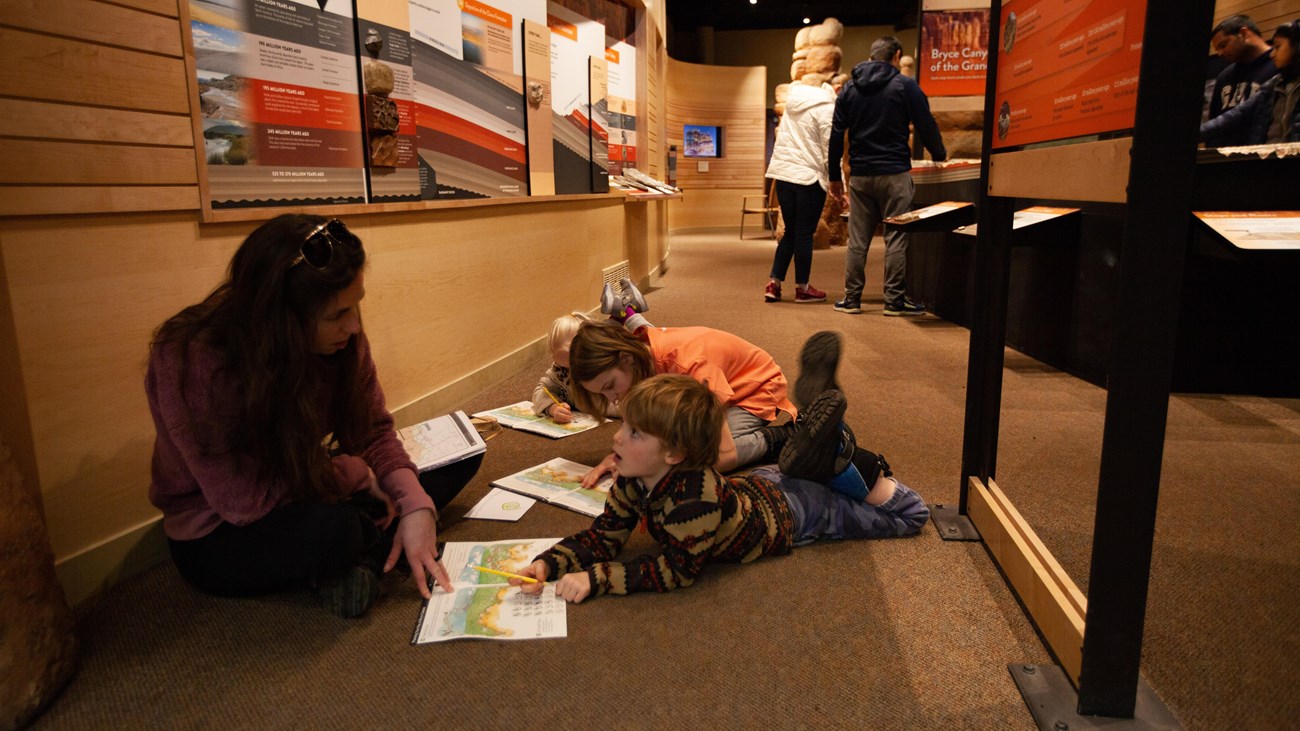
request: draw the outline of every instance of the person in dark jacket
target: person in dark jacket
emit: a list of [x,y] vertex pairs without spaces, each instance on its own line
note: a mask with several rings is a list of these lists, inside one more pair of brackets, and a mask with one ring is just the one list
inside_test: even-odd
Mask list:
[[[1229,64],[1217,75],[1209,100],[1207,119],[1214,119],[1245,101],[1260,90],[1263,84],[1277,73],[1269,45],[1261,36],[1259,28],[1248,15],[1234,15],[1222,21],[1212,30],[1211,47],[1216,55]],[[1226,132],[1206,140],[1216,147],[1247,144],[1243,135]]]
[[[861,296],[865,283],[865,264],[872,234],[882,219],[909,211],[915,190],[911,175],[910,126],[936,162],[946,160],[946,149],[924,93],[914,81],[898,71],[902,47],[895,37],[887,36],[874,41],[870,60],[858,64],[836,100],[828,151],[830,194],[849,207],[849,249],[846,260],[844,297],[833,306],[836,311],[852,314],[861,313]],[[884,315],[921,315],[925,309],[906,298],[906,234],[895,229],[885,235]],[[849,190],[846,196],[841,179],[841,164],[846,130],[849,136]]]
[[1300,141],[1300,64],[1300,56],[1297,52],[1297,42],[1300,38],[1300,20],[1295,20],[1276,29],[1273,39],[1273,60],[1279,72],[1264,83],[1260,90],[1240,104],[1203,124],[1200,129],[1202,140],[1208,143],[1229,136],[1247,145]]

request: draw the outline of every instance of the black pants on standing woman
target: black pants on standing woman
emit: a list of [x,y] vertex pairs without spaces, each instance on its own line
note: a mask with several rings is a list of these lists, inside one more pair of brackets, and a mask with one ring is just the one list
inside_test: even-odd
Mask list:
[[802,285],[809,284],[813,245],[813,237],[825,203],[826,193],[817,181],[806,186],[776,179],[775,184],[777,198],[785,227],[784,234],[778,243],[770,276],[778,282],[784,280],[792,258],[795,266],[795,283]]
[[[380,532],[362,499],[349,499],[334,503],[294,502],[277,507],[261,519],[240,527],[225,521],[207,535],[195,540],[169,540],[170,551],[180,574],[200,591],[219,596],[257,596],[338,576],[360,563],[380,571],[390,549],[398,520],[394,520],[387,531]],[[419,475],[420,483],[440,512],[475,475],[482,461],[482,454]]]

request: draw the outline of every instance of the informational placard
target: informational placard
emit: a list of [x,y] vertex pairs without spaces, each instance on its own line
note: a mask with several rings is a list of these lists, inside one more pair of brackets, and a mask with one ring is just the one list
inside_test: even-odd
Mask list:
[[555,174],[553,138],[553,122],[551,80],[551,46],[550,29],[544,24],[524,19],[523,24],[526,127],[528,138],[533,141],[527,148],[530,196],[555,195]]
[[545,0],[410,0],[421,189],[423,199],[437,199],[521,196],[528,194],[527,155],[523,68],[523,21],[545,22]]
[[1248,250],[1300,250],[1300,211],[1215,211],[1193,213],[1197,218],[1237,248]]
[[609,139],[608,116],[608,65],[605,56],[591,56],[589,62],[589,75],[591,107],[590,157],[591,191],[595,193],[605,193],[609,191]]
[[189,0],[204,147],[204,165],[210,208],[365,202],[365,154],[356,66],[357,50],[353,33],[353,6],[351,0]]
[[919,82],[926,95],[931,97],[981,95],[985,92],[987,70],[990,12],[987,8],[981,9],[923,12],[921,19],[919,70]]
[[420,185],[417,150],[417,135],[408,0],[357,0],[357,32],[361,58],[363,102],[371,202],[420,200]]
[[614,175],[621,175],[624,168],[637,166],[636,70],[637,66],[636,46],[620,41],[605,50],[608,72],[609,172]]
[[996,129],[992,141],[994,149],[1129,129],[1133,126],[1146,8],[1146,0],[1008,0],[1002,4],[995,104]]
[[551,80],[555,176],[556,194],[591,193],[591,110],[589,61],[593,56],[604,57],[605,33],[603,24],[582,16],[554,2],[548,2],[546,22],[551,31]]
[[946,201],[884,219],[885,223],[900,225],[923,220],[965,208],[973,206],[971,202]]
[[[1077,213],[1081,210],[1077,208],[1038,206],[1033,206],[1014,212],[1012,226],[1013,230],[1023,229],[1041,223],[1061,218],[1068,215]],[[978,228],[976,223],[957,228],[954,233],[976,237]]]

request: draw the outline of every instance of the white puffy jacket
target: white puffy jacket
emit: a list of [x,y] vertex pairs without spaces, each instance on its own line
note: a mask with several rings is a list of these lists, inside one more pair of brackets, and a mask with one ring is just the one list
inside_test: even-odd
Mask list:
[[828,83],[815,87],[793,82],[789,88],[784,115],[779,125],[771,159],[765,177],[802,185],[818,182],[824,190],[828,190],[827,151],[835,102],[835,92]]

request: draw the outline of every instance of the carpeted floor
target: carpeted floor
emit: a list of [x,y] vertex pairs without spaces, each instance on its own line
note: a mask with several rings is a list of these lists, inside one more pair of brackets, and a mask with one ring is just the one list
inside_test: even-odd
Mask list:
[[[1034,728],[1034,724],[1006,669],[1008,662],[1051,663],[1050,655],[981,543],[944,543],[930,526],[911,539],[815,545],[749,566],[711,568],[695,586],[671,594],[600,598],[567,608],[568,638],[544,641],[408,644],[420,606],[411,582],[390,575],[381,602],[362,620],[342,621],[322,612],[306,592],[253,600],[217,600],[194,593],[167,563],[124,582],[81,612],[82,664],[77,678],[34,728],[366,728],[408,726],[458,728]],[[1299,715],[1300,532],[1291,516],[1300,477],[1300,400],[1176,395],[1171,402],[1142,674],[1188,729],[1296,729]],[[771,240],[740,241],[733,232],[673,237],[670,269],[648,294],[653,323],[726,328],[766,348],[793,378],[799,346],[816,329],[844,332],[847,350],[840,377],[850,400],[849,418],[863,445],[886,455],[901,478],[933,503],[957,501],[968,331],[935,318],[882,318],[880,242],[872,248],[863,316],[842,316],[827,305],[763,304],[761,294],[773,252]],[[1086,591],[1105,392],[1008,350],[998,480],[1074,580]],[[560,441],[508,430],[491,441],[481,473],[446,513],[445,540],[562,536],[588,524],[578,513],[538,504],[516,524],[461,519],[493,479],[559,455],[592,465],[606,454],[612,425]],[[546,364],[540,362],[462,405],[471,412],[524,398]],[[813,284],[839,294],[844,250],[816,252]]]

